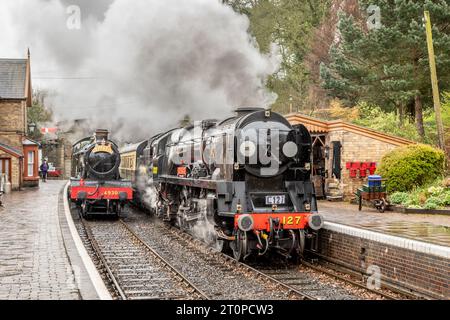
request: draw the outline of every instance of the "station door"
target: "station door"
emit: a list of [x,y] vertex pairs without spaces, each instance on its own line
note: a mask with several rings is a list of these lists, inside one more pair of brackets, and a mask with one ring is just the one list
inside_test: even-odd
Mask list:
[[11,159],[1,158],[0,159],[0,176],[5,175],[7,175],[9,183],[10,181],[11,183]]

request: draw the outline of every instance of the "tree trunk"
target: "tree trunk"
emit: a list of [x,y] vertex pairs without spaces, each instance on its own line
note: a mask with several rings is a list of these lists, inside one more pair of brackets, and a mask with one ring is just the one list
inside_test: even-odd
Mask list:
[[404,123],[405,113],[405,109],[403,104],[399,104],[398,106],[399,122],[400,126],[403,127]]
[[417,131],[423,142],[425,135],[423,120],[423,108],[421,99],[420,95],[417,94],[415,97],[415,115],[416,125]]

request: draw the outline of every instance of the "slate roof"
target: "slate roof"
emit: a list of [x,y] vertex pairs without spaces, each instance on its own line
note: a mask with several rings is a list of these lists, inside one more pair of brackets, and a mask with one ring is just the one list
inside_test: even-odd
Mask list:
[[27,59],[0,59],[0,98],[7,99],[25,99],[25,93],[27,73]]

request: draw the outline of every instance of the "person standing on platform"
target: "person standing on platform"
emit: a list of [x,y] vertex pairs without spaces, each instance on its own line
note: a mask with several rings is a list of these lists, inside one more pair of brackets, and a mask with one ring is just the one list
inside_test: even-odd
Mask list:
[[48,172],[49,167],[47,162],[48,161],[44,160],[40,167],[40,168],[42,175],[43,182],[47,182],[47,178]]

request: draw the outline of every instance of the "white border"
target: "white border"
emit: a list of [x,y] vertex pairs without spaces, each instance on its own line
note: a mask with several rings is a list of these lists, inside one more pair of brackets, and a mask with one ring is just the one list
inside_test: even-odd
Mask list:
[[433,244],[386,234],[353,227],[345,225],[328,222],[325,222],[324,229],[357,237],[381,243],[419,252],[442,257],[449,259],[450,257],[450,247]]
[[98,297],[102,300],[112,300],[112,298],[102,279],[84,246],[76,228],[72,218],[69,206],[68,198],[67,194],[69,183],[67,183],[64,189],[64,207],[65,215],[69,228],[70,232],[76,248],[87,271],[90,279],[97,293]]

